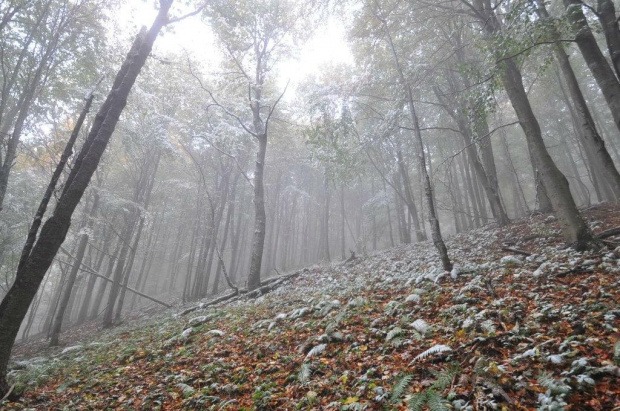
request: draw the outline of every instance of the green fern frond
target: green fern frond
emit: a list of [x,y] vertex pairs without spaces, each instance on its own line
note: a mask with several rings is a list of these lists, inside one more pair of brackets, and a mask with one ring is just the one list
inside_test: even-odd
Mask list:
[[539,386],[540,385],[546,388],[550,388],[555,386],[556,382],[552,375],[553,374],[551,374],[545,371],[541,371],[543,372],[540,372],[537,379],[538,379]]
[[426,391],[426,401],[431,411],[449,411],[446,399],[439,393],[430,389]]
[[449,386],[456,375],[460,373],[460,368],[457,363],[457,365],[451,365],[448,369],[436,373],[435,375],[437,379],[430,387],[432,389],[440,392],[444,390]]
[[407,403],[409,410],[414,411],[422,411],[422,407],[426,404],[427,397],[426,392],[423,392],[419,393],[413,394]]
[[402,346],[404,344],[406,340],[403,338],[399,336],[400,337],[396,337],[391,340],[390,343],[393,347],[398,348]]
[[414,376],[410,374],[404,374],[394,386],[392,390],[391,398],[391,402],[395,403],[398,402],[403,395],[405,391],[409,386]]
[[405,333],[400,327],[396,327],[389,332],[388,333],[386,337],[386,341],[388,341],[388,342],[398,337],[402,337]]

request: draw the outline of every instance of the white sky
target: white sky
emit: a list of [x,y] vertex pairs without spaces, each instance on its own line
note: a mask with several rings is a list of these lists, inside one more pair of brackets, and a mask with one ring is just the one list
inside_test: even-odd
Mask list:
[[[286,98],[291,99],[297,86],[308,75],[318,73],[321,67],[327,63],[353,63],[353,56],[347,44],[344,24],[334,17],[330,17],[324,24],[320,26],[314,35],[301,49],[296,59],[282,62],[278,68],[280,73],[279,82],[282,88],[290,80],[289,91]],[[154,53],[160,53],[186,51],[204,64],[203,72],[217,71],[221,56],[218,50],[214,36],[207,25],[201,21],[200,16],[194,16],[177,23],[155,42]],[[122,32],[125,36],[129,35],[133,36],[140,26],[145,25],[149,27],[157,13],[153,1],[137,0],[126,0],[116,13],[116,23],[111,30]]]

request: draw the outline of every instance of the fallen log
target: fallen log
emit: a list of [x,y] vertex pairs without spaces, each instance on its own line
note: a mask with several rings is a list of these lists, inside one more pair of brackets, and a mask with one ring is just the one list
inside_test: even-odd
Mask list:
[[604,239],[618,235],[620,235],[620,227],[616,227],[616,228],[609,229],[602,232],[595,236],[599,239]]
[[263,282],[260,287],[252,291],[245,289],[238,289],[233,292],[217,298],[211,301],[197,305],[197,306],[188,308],[180,313],[179,316],[183,316],[195,311],[214,306],[218,304],[226,302],[230,303],[241,297],[252,298],[257,298],[274,290],[287,281],[298,276],[306,270],[299,270],[299,271],[289,274],[271,278]]
[[511,247],[502,247],[502,251],[509,252],[513,252],[511,253],[527,256],[531,256],[532,254],[526,251]]
[[[134,289],[126,285],[120,285],[127,290],[137,295],[164,306],[168,308],[172,308],[173,306],[167,303],[145,294]],[[102,275],[97,272],[92,268],[82,262],[80,269],[85,272],[103,279],[106,281],[113,283],[114,281]],[[75,259],[68,251],[61,247],[60,250],[65,254],[71,258]],[[69,263],[65,263],[72,267],[73,265]]]

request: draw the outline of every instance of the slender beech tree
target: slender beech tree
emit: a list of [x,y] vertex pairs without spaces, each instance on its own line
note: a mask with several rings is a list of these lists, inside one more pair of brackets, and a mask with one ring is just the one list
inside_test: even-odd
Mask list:
[[422,138],[418,116],[415,105],[412,87],[405,76],[387,20],[387,16],[382,16],[379,11],[375,10],[373,15],[380,21],[393,58],[400,84],[405,93],[405,98],[409,112],[410,118],[413,128],[414,144],[415,144],[418,168],[422,178],[431,232],[431,237],[434,244],[438,251],[444,270],[448,271],[452,271],[452,264],[448,255],[448,251],[443,239],[435,205],[435,198],[432,185],[427,166],[427,161],[424,144]]
[[214,104],[236,119],[242,129],[256,140],[257,146],[255,165],[253,176],[254,200],[254,229],[250,267],[248,275],[248,289],[253,290],[260,286],[260,278],[265,241],[266,225],[264,177],[268,141],[272,116],[286,89],[269,102],[270,80],[274,64],[290,51],[290,42],[292,38],[302,38],[311,31],[309,13],[315,5],[313,1],[304,1],[298,2],[289,0],[263,1],[241,5],[236,2],[228,0],[218,0],[207,5],[206,12],[213,27],[233,67],[233,75],[244,82],[242,89],[247,98],[248,112],[242,113],[220,102],[213,93],[209,92]]

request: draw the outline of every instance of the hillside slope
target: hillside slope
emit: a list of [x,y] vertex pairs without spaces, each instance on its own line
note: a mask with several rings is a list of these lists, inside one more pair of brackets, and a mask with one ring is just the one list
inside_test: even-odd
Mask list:
[[[84,337],[77,345],[36,358],[16,357],[13,374],[27,390],[22,402],[2,405],[9,409],[278,409],[443,409],[618,409],[620,405],[620,279],[619,250],[585,255],[564,248],[552,217],[536,216],[500,230],[488,227],[453,237],[446,242],[457,267],[449,276],[437,269],[439,262],[431,243],[402,246],[344,263],[311,267],[265,296],[211,307],[181,316],[181,309],[131,321],[113,330]],[[585,212],[595,232],[620,226],[620,210],[604,205]],[[532,254],[528,257],[501,250],[504,244]]]

